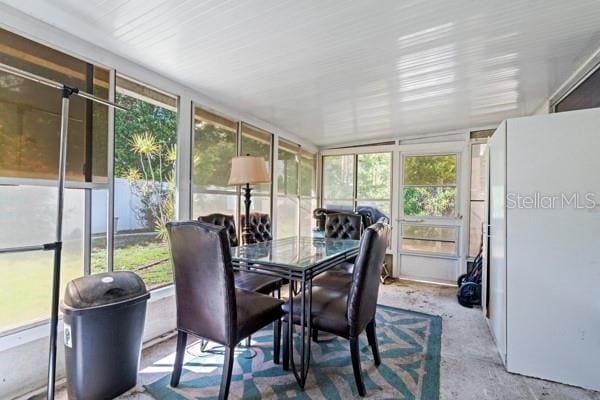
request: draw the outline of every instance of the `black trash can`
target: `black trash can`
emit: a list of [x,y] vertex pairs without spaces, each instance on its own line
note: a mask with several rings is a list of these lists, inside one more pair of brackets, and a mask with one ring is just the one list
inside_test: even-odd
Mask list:
[[136,385],[147,302],[150,294],[141,278],[133,272],[114,272],[97,274],[74,279],[67,284],[62,309],[64,316],[64,340],[67,382],[69,399],[111,399],[130,389]]

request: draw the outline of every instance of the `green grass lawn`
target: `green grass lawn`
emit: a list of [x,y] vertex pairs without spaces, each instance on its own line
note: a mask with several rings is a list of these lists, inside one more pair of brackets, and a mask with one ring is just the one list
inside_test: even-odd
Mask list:
[[[53,252],[32,252],[0,256],[0,319],[0,332],[16,328],[20,326],[49,318],[53,259]],[[154,288],[172,282],[172,271],[168,247],[164,244],[152,242],[138,244],[132,244],[122,248],[115,249],[114,258],[114,271],[127,270],[134,271],[143,278],[148,288]],[[70,280],[83,275],[83,259],[80,251],[64,247],[61,275],[61,299],[66,283]],[[104,272],[106,268],[106,249],[93,249],[91,257],[92,273]],[[150,267],[137,270],[140,266],[144,266],[160,260],[166,260]]]

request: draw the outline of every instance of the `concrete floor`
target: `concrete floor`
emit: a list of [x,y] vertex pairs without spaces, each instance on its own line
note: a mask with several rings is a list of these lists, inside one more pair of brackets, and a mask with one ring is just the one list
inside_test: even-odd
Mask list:
[[[600,392],[589,391],[569,386],[508,373],[504,368],[480,309],[465,309],[456,302],[456,288],[404,281],[399,281],[381,288],[379,303],[396,307],[438,315],[443,317],[442,334],[442,348],[440,400],[526,400],[600,400]],[[173,353],[175,348],[175,339],[172,337],[144,350],[142,357],[142,369]],[[143,392],[142,386],[148,378],[141,374],[140,388],[120,397],[123,400],[145,400],[154,398]],[[60,400],[67,399],[63,389],[56,397]]]

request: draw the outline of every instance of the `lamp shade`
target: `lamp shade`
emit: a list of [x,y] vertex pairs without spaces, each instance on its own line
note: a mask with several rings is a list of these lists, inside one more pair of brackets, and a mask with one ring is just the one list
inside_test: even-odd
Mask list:
[[258,184],[256,183],[270,183],[269,173],[267,172],[266,163],[263,158],[250,156],[239,156],[232,159],[231,171],[228,184],[231,185]]

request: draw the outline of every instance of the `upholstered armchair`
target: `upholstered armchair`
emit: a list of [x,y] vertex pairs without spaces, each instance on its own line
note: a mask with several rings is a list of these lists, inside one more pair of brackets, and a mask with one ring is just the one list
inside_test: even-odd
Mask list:
[[176,300],[178,333],[176,355],[171,381],[172,388],[178,386],[181,375],[188,335],[192,335],[205,340],[210,340],[225,346],[225,354],[219,399],[226,399],[228,395],[234,359],[234,349],[239,342],[266,326],[274,322],[274,362],[278,364],[280,340],[280,325],[283,301],[272,297],[235,287],[233,267],[231,261],[229,238],[224,227],[196,221],[167,223],[173,266]]
[[316,208],[313,212],[313,216],[315,219],[317,228],[321,231],[325,231],[326,223],[326,219],[328,214],[344,213],[345,214],[355,214],[361,216],[363,228],[369,226],[375,222],[371,211],[369,208],[359,207],[356,212],[350,207],[343,207],[341,206],[337,207],[333,207],[323,208]]
[[[236,271],[234,274],[235,286],[242,289],[259,292],[265,294],[270,294],[275,291],[279,291],[282,284],[281,279],[247,271]],[[236,231],[235,220],[233,216],[218,213],[215,213],[204,216],[200,216],[197,220],[215,225],[224,227],[231,247],[238,246],[239,244]]]
[[233,215],[229,215],[218,213],[215,213],[207,215],[198,217],[198,220],[204,222],[219,226],[222,226],[226,228],[226,231],[229,241],[231,247],[235,247],[239,245],[235,220]]
[[[250,215],[249,222],[251,237],[251,243],[258,243],[270,240],[272,240],[272,235],[271,220],[269,214],[262,213],[256,212],[252,212]],[[246,220],[246,216],[241,214],[241,225],[245,227]]]
[[326,216],[324,234],[325,238],[348,239],[359,240],[362,234],[363,228],[362,215],[351,213],[328,213]]
[[[313,329],[330,333],[348,340],[350,345],[350,350],[355,380],[359,395],[363,397],[366,393],[362,377],[360,358],[359,335],[366,331],[368,341],[373,353],[375,365],[379,367],[380,361],[376,334],[375,317],[379,286],[379,279],[386,251],[390,230],[388,224],[376,223],[366,229],[361,240],[360,250],[357,256],[352,279],[349,286],[343,286],[334,288],[322,287],[313,287],[312,300],[311,324]],[[289,302],[283,307],[288,314],[285,320],[284,339],[290,327],[290,321],[295,324],[299,324],[301,316],[300,295],[293,298],[294,304],[293,309],[294,315],[289,315]],[[284,341],[283,360],[284,368],[288,368],[290,347],[288,341]]]

